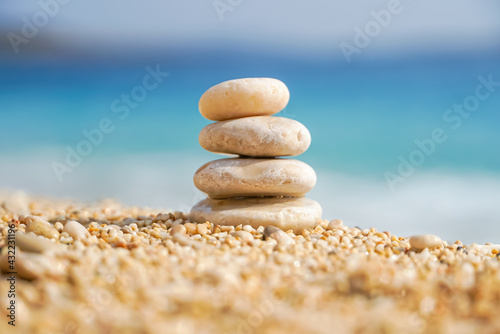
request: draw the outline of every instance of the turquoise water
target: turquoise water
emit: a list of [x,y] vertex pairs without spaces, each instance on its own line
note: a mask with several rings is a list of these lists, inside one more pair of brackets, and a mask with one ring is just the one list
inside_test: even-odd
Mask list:
[[136,109],[132,109],[126,120],[119,120],[117,114],[111,111],[110,103],[140,83],[146,73],[145,66],[154,66],[157,62],[129,64],[97,64],[35,65],[28,67],[0,66],[2,77],[1,98],[3,127],[0,150],[5,151],[31,150],[43,146],[56,146],[74,145],[84,138],[81,132],[97,126],[99,120],[106,117],[116,121],[117,129],[106,138],[95,154],[123,154],[134,152],[188,151],[195,154],[200,151],[196,134],[208,121],[202,118],[197,111],[197,101],[206,88],[225,79],[249,76],[268,76],[280,78],[289,86],[292,97],[288,106],[281,115],[302,121],[310,130],[314,139],[311,148],[302,158],[317,165],[339,171],[375,175],[398,166],[397,156],[411,152],[415,147],[413,140],[428,138],[435,127],[449,128],[449,137],[423,165],[423,169],[441,167],[461,170],[500,171],[500,156],[499,151],[500,91],[481,103],[478,110],[455,131],[443,119],[443,113],[455,103],[460,103],[473,92],[478,83],[477,77],[491,75],[500,82],[500,62],[495,59],[479,60],[472,58],[451,60],[444,58],[429,60],[389,61],[346,66],[342,63],[322,63],[314,64],[274,59],[248,61],[248,65],[243,68],[236,63],[223,66],[212,60],[203,68],[198,58],[190,61],[166,60],[160,63],[160,69],[170,74]]
[[[5,61],[0,66],[0,115],[1,119],[0,146],[0,188],[23,189],[28,191],[58,196],[68,196],[91,200],[104,197],[116,197],[127,203],[163,207],[178,207],[186,209],[202,196],[193,189],[191,176],[199,165],[218,156],[202,150],[197,141],[198,131],[208,123],[197,111],[197,100],[208,87],[227,79],[252,76],[276,77],[285,82],[291,91],[290,104],[279,115],[296,119],[309,127],[313,140],[310,149],[299,158],[318,170],[318,186],[310,195],[322,203],[327,218],[339,217],[358,225],[370,225],[405,233],[434,231],[445,237],[489,241],[488,234],[472,234],[470,221],[481,220],[486,230],[499,229],[500,217],[500,88],[479,104],[478,108],[455,130],[443,118],[445,111],[474,93],[480,76],[500,82],[500,63],[498,55],[440,56],[352,63],[321,61],[314,62],[244,54],[193,54],[175,58],[117,61],[75,59],[53,63],[33,60],[28,67],[27,62]],[[391,191],[384,176],[385,171],[397,172],[400,156],[406,159],[417,147],[413,141],[429,138],[434,128],[443,128],[448,140],[436,146],[434,151],[396,191]],[[85,137],[81,131],[95,129],[103,118],[111,120],[115,131],[104,135],[100,144],[92,148],[92,152],[60,182],[53,171],[52,162],[64,162],[68,146],[74,149]],[[170,75],[124,118],[110,107],[113,101],[142,83],[148,65],[154,68],[157,64]]]

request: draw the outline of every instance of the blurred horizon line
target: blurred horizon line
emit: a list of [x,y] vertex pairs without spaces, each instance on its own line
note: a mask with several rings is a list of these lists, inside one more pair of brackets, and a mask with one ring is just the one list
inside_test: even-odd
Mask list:
[[[360,54],[355,54],[352,63],[348,63],[339,49],[337,53],[332,50],[317,51],[309,53],[303,52],[291,52],[290,47],[276,48],[261,48],[262,51],[256,50],[255,44],[237,45],[227,42],[213,43],[209,45],[189,45],[185,43],[175,43],[167,45],[145,45],[131,50],[130,45],[118,47],[115,45],[106,47],[92,48],[79,47],[57,43],[39,36],[26,45],[22,45],[27,48],[17,54],[13,51],[8,39],[0,39],[0,58],[4,64],[22,63],[27,59],[37,58],[37,62],[46,62],[56,61],[64,63],[106,63],[111,62],[116,64],[147,60],[152,61],[168,58],[172,62],[180,64],[185,63],[192,63],[194,59],[201,58],[209,62],[223,58],[239,57],[273,59],[295,62],[336,63],[340,63],[349,67],[357,64],[416,61],[421,62],[440,60],[468,60],[472,59],[493,60],[497,59],[500,54],[500,45],[482,45],[474,49],[459,46],[442,48],[428,48],[415,50],[415,48],[404,48],[393,49],[389,52],[381,52],[368,48]],[[148,52],[144,52],[146,48]]]

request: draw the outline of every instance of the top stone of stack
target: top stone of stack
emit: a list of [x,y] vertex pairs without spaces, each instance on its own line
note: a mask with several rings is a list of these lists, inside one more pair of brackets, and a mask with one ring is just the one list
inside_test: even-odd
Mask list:
[[226,81],[214,86],[204,93],[200,99],[199,104],[199,109],[202,116],[210,120],[217,121],[221,121],[252,116],[266,116],[275,114],[285,108],[289,100],[290,94],[288,89],[282,81],[271,78],[247,78]]

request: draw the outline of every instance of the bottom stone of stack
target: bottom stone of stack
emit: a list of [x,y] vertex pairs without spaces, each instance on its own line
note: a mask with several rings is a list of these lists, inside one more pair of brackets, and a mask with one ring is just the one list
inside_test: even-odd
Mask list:
[[214,224],[235,226],[240,225],[250,225],[255,228],[262,226],[272,225],[278,227],[283,230],[292,230],[299,234],[303,229],[315,227],[317,223],[321,220],[322,210],[320,204],[313,200],[301,197],[303,198],[244,198],[222,199],[212,199],[208,198],[197,203],[191,210],[189,218],[192,222],[202,223],[209,221]]

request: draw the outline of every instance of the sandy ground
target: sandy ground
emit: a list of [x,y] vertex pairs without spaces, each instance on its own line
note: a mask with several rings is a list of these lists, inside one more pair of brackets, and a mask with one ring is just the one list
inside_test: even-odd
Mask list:
[[[443,242],[434,248],[414,249],[407,238],[398,237],[388,232],[344,226],[341,221],[322,221],[314,228],[297,235],[292,232],[246,226],[228,227],[211,222],[192,224],[183,212],[159,212],[144,208],[126,207],[109,200],[97,203],[83,203],[15,194],[3,194],[0,198],[0,266],[3,272],[0,284],[0,333],[403,333],[500,333],[498,307],[500,300],[500,262],[498,245],[463,245],[459,240],[453,243]],[[9,324],[10,306],[14,299],[15,328]],[[14,259],[9,257],[11,249],[15,249]],[[11,271],[17,272],[10,282]]]

